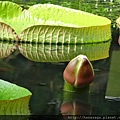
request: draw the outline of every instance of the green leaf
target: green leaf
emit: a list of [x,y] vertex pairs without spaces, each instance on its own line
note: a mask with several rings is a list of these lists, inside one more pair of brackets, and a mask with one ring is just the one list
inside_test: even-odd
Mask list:
[[90,61],[95,60],[106,58],[109,56],[109,49],[111,41],[108,41],[104,43],[85,44],[81,45],[63,45],[47,44],[41,44],[27,43],[22,43],[18,46],[21,54],[27,58],[33,61],[40,62],[58,62],[69,61],[75,57],[80,54],[83,54],[87,56]]
[[0,115],[29,115],[30,113],[28,105],[30,97],[31,97],[32,93],[28,90],[24,88],[11,83],[0,79]]
[[[78,27],[78,28],[82,27],[97,26],[101,26],[106,25],[111,23],[112,22],[108,19],[104,17],[102,17],[88,13],[83,11],[72,9],[65,7],[60,6],[51,4],[38,4],[31,6],[28,10],[34,18],[34,20],[38,21],[38,19],[40,23],[47,25],[55,25],[73,27]],[[97,21],[100,20],[104,20],[104,22],[102,21]],[[90,22],[91,21],[93,22]]]
[[22,42],[23,41],[27,42],[44,43],[52,43],[59,44],[57,43],[68,44],[72,44],[83,43],[87,43],[102,42],[110,39],[110,25],[107,25],[103,27],[94,26],[88,27],[83,27],[79,28],[69,27],[58,26],[42,25],[37,25],[35,26],[29,27],[22,32],[20,36]]
[[14,41],[19,39],[17,35],[13,29],[8,25],[4,23],[0,22],[0,40],[5,40]]
[[[18,25],[16,19],[20,16],[19,15],[23,14],[22,13],[22,9],[19,5],[12,2],[6,1],[0,1],[0,14],[1,12],[0,17],[0,22],[2,22],[8,25],[12,28],[17,32],[17,29],[16,31],[17,26],[19,26],[19,23]],[[4,35],[4,37],[8,38],[8,36]],[[9,33],[9,31],[6,32]]]
[[[0,1],[0,14],[1,12],[0,17],[0,22],[3,22],[8,25],[12,28],[14,29],[18,36],[19,36],[22,31],[26,28],[34,24],[34,22],[30,16],[28,11],[26,10],[22,10],[22,7],[17,4],[13,3],[14,2],[4,1]],[[5,35],[4,35],[5,37],[7,36]],[[32,24],[31,22],[32,20]]]
[[39,4],[31,7],[28,10],[33,18],[34,18],[35,23],[38,23],[34,26],[32,26],[28,28],[23,31],[21,36],[20,36],[22,41],[30,42],[43,43],[67,43],[71,44],[82,43],[87,43],[100,42],[105,41],[111,38],[111,32],[110,30],[111,22],[109,19],[95,15],[85,12],[78,10],[76,10],[59,6],[50,4],[46,4],[42,5],[43,4]]
[[1,5],[0,10],[0,14],[1,12],[0,17],[0,18],[4,20],[8,20],[9,22],[9,20],[19,16],[22,12],[22,8],[17,4],[12,2],[6,1],[0,1],[0,7]]
[[110,29],[111,25],[111,21],[108,19],[104,17],[99,16],[82,11],[63,7],[57,5],[47,4],[39,4],[31,6],[28,10],[22,10],[22,8],[18,5],[14,3],[6,1],[0,1],[0,12],[2,13],[0,16],[0,22],[3,22],[7,24],[14,29],[17,34],[21,40],[22,41],[28,42],[43,43],[65,43],[70,44],[83,43],[87,43],[100,42],[108,40],[111,38],[111,31]]
[[3,80],[0,80],[0,100],[12,100],[17,99],[21,97],[24,97],[32,95],[31,94],[31,92],[26,89],[22,87],[20,87],[16,85]]

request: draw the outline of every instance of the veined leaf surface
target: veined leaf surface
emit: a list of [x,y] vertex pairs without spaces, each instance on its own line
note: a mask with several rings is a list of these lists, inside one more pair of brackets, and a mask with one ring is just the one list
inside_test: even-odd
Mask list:
[[[13,28],[21,41],[29,42],[42,43],[66,43],[70,44],[83,43],[89,43],[106,41],[106,40],[110,39],[111,35],[111,29],[110,31],[111,22],[110,20],[104,17],[99,16],[82,11],[63,7],[57,5],[49,4],[39,4],[31,6],[28,10],[22,10],[22,8],[18,5],[14,3],[6,1],[1,1],[0,4],[0,12],[2,13],[0,16],[0,22],[4,22]],[[14,15],[13,11],[15,11]]]
[[57,5],[47,4],[41,5],[43,4],[40,4],[30,7],[28,10],[33,18],[34,18],[35,23],[39,23],[35,25],[24,30],[21,35],[20,37],[22,41],[30,42],[32,41],[38,43],[36,42],[43,43],[64,43],[73,44],[80,43],[84,43],[101,42],[110,39],[111,35],[110,26],[111,26],[111,22],[109,19],[95,15],[85,12],[78,10],[76,10],[59,6]]
[[13,29],[8,25],[2,22],[0,22],[0,40],[5,40],[14,41],[19,39],[17,35]]
[[28,11],[27,10],[23,10],[22,7],[15,3],[7,1],[0,1],[0,14],[1,12],[0,17],[0,22],[2,22],[10,26],[10,27],[14,29],[18,36],[19,36],[22,31],[29,26],[30,28],[31,24],[34,25],[34,23],[30,16]]

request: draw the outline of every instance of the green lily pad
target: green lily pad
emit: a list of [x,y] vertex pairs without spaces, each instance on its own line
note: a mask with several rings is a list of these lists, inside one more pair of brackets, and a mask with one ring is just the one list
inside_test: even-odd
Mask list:
[[28,11],[27,10],[23,10],[22,7],[15,3],[7,1],[0,1],[0,13],[3,13],[1,14],[0,15],[0,22],[4,23],[8,25],[13,29],[14,29],[18,36],[19,36],[22,31],[29,26],[31,26],[31,23],[30,23],[32,20],[32,26],[33,24],[33,20],[30,19],[30,16]]
[[[72,9],[51,4],[39,4],[31,6],[28,10],[24,9],[24,10],[18,5],[14,3],[6,1],[0,1],[0,13],[2,13],[0,16],[0,22],[4,22],[4,23],[9,25],[10,27],[14,29],[18,36],[17,38],[21,39],[21,41],[29,42],[42,43],[65,43],[70,44],[83,43],[87,43],[100,42],[105,41],[111,38],[111,31],[110,29],[111,25],[111,21],[107,18],[88,13],[83,11]],[[14,13],[12,12],[15,11]]]
[[22,87],[20,87],[16,85],[3,80],[0,80],[0,100],[11,100],[18,99],[18,98],[27,96],[31,95],[31,92],[26,89]]
[[63,45],[47,44],[37,44],[29,43],[25,44],[27,43],[22,43],[18,46],[21,54],[27,58],[33,61],[40,62],[60,62],[69,61],[75,57],[80,54],[83,54],[87,56],[90,61],[106,58],[109,56],[109,49],[111,41],[108,41],[104,43],[85,44],[81,45]]
[[29,102],[29,100],[32,94],[30,91],[24,88],[11,83],[0,79],[0,115],[29,115],[30,113],[28,104]]
[[0,22],[0,40],[5,40],[14,41],[19,39],[17,35],[13,29],[8,25],[4,23]]

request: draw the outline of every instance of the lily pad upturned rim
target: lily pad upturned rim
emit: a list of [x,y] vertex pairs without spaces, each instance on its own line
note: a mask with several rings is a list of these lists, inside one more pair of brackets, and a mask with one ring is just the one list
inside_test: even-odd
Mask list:
[[[38,43],[46,43],[46,40],[43,39],[45,34],[49,40],[47,40],[47,42],[52,43],[56,43],[53,39],[58,37],[60,43],[64,42],[69,44],[84,43],[101,42],[110,39],[111,35],[110,28],[111,22],[108,18],[79,10],[74,9],[61,6],[52,4],[37,4],[32,6],[28,9],[23,9],[23,11],[21,6],[13,2],[5,1],[0,1],[0,12],[2,13],[0,16],[0,22],[4,22],[9,25],[12,29],[14,29],[18,36],[15,38],[18,40],[31,42],[32,39],[35,39],[32,41],[38,41]],[[51,34],[52,30],[53,26],[56,31],[57,28],[57,32],[55,32],[52,36]],[[49,29],[48,31],[46,30],[40,31],[40,26],[43,29]],[[36,28],[37,33],[33,33],[35,32],[31,30]],[[3,35],[6,36],[6,35],[3,29]],[[45,26],[49,26],[49,28],[43,28]],[[16,10],[16,11],[13,15],[14,10]],[[11,8],[13,9],[11,11],[10,7]],[[60,27],[59,29],[56,27]],[[28,31],[24,30],[28,29]],[[46,33],[43,32],[46,31]],[[83,37],[80,36],[83,35]],[[87,39],[90,38],[90,40]],[[61,40],[64,39],[63,41]]]

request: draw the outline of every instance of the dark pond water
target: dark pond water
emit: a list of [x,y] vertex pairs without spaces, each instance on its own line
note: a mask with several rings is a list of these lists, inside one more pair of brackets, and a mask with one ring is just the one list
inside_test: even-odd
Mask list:
[[[37,3],[51,3],[69,7],[77,9],[81,9],[87,11],[104,16],[109,17],[112,21],[112,30],[111,28],[112,36],[112,41],[110,45],[103,47],[106,43],[102,45],[97,44],[94,50],[90,50],[96,45],[90,46],[77,46],[69,47],[61,46],[68,52],[60,52],[59,55],[63,54],[61,58],[58,58],[58,60],[63,58],[63,59],[67,59],[67,62],[61,61],[63,62],[48,62],[56,55],[56,57],[59,51],[53,52],[48,52],[56,48],[62,47],[54,46],[49,50],[43,49],[46,47],[44,46],[41,47],[43,53],[41,58],[37,57],[37,53],[30,56],[27,52],[27,47],[25,53],[23,53],[18,49],[14,51],[15,52],[8,51],[17,43],[3,43],[1,40],[0,47],[5,48],[0,51],[1,56],[7,56],[0,59],[0,79],[3,79],[24,87],[31,91],[33,95],[30,100],[30,110],[33,115],[57,115],[61,114],[61,109],[65,106],[66,108],[74,104],[74,106],[78,106],[79,109],[73,107],[73,109],[77,109],[79,115],[83,115],[87,114],[88,115],[120,115],[120,88],[119,90],[120,84],[120,48],[118,42],[119,32],[115,25],[115,21],[119,15],[120,11],[120,1],[105,0],[95,1],[90,2],[86,0],[86,3],[84,0],[80,2],[79,1],[61,0],[57,1],[53,0],[54,1],[44,0],[30,1],[24,0],[26,1],[17,1],[18,3],[23,5],[27,4],[31,5]],[[88,55],[93,54],[97,60],[91,60],[94,69],[95,75],[94,81],[90,85],[89,91],[86,91],[74,94],[63,91],[64,87],[63,72],[70,59],[81,53],[84,53],[84,51],[88,51]],[[79,48],[84,48],[83,51],[79,53]],[[36,60],[41,59],[41,62],[35,62],[34,59]],[[25,46],[21,44],[21,49],[25,48]],[[100,57],[100,54],[104,54],[104,57]],[[102,49],[102,53],[97,52]],[[72,48],[76,48],[75,52]],[[68,56],[64,58],[66,53]],[[49,60],[46,63],[45,60]],[[49,46],[45,48],[50,48]],[[33,56],[36,55],[36,58]],[[10,53],[10,55],[6,55]],[[26,57],[30,57],[29,59]]]

